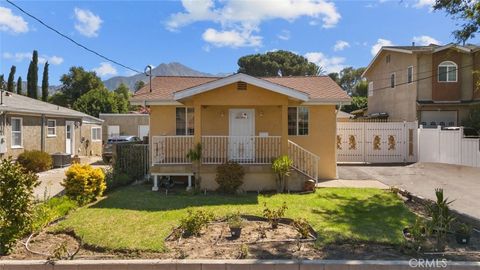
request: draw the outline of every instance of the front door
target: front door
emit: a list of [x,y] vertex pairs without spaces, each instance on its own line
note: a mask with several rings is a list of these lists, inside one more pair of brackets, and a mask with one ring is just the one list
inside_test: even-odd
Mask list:
[[254,140],[255,128],[254,120],[255,118],[255,109],[229,109],[229,159],[239,162],[245,161],[250,162],[254,159],[255,155],[254,150],[255,138]]
[[70,121],[66,121],[66,137],[65,135],[66,141],[66,153],[71,155],[75,152],[73,151],[74,147],[74,122]]

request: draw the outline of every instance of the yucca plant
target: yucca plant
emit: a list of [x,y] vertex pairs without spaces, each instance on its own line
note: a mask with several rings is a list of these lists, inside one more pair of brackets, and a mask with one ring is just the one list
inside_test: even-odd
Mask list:
[[448,199],[444,197],[444,193],[442,188],[435,189],[436,201],[435,203],[426,205],[428,215],[431,219],[428,223],[429,233],[436,236],[436,242],[437,250],[441,251],[445,248],[447,233],[449,230],[451,225],[455,218],[450,212],[449,205],[454,201],[448,201]]
[[286,155],[283,155],[274,160],[273,165],[272,163],[272,168],[276,175],[276,180],[277,192],[284,192],[287,186],[287,181],[288,177],[290,174],[291,166],[293,165],[293,161]]
[[187,158],[191,161],[192,161],[194,171],[195,183],[195,187],[197,190],[200,189],[201,182],[200,169],[201,162],[202,156],[202,145],[201,143],[197,143],[194,148],[189,150],[187,154]]

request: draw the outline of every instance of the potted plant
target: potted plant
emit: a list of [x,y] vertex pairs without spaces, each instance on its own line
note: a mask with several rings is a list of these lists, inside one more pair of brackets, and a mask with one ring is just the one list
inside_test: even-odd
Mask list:
[[238,213],[231,215],[227,218],[228,227],[229,226],[232,238],[239,238],[241,234],[241,232],[243,225],[243,220],[240,214]]
[[458,244],[465,244],[465,245],[469,243],[472,231],[472,227],[470,225],[463,223],[461,223],[455,233],[456,240]]

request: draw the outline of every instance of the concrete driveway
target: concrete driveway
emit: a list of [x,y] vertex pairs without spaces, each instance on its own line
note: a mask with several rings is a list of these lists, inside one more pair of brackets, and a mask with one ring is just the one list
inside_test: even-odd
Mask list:
[[339,166],[338,170],[339,174],[339,179],[346,180],[377,180],[387,185],[402,188],[414,194],[431,199],[435,199],[434,188],[443,188],[446,195],[450,200],[455,200],[452,204],[452,208],[457,211],[471,216],[480,219],[480,168],[477,168],[455,165],[436,163],[417,163],[406,166]]

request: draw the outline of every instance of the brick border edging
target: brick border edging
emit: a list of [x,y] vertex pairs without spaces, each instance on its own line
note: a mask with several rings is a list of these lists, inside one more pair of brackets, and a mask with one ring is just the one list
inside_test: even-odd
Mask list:
[[[404,270],[410,268],[409,261],[403,260],[257,260],[253,259],[237,260],[173,260],[140,259],[136,260],[81,260],[59,261],[54,262],[45,260],[0,260],[0,270],[21,269],[43,270],[68,269],[130,269],[134,270],[153,269],[212,269],[295,269],[301,270],[304,269],[339,269],[343,270],[368,269],[381,269]],[[452,261],[447,261],[448,269],[480,269],[480,262]],[[441,269],[445,267],[437,267]]]

